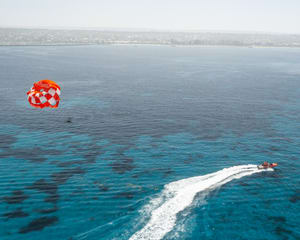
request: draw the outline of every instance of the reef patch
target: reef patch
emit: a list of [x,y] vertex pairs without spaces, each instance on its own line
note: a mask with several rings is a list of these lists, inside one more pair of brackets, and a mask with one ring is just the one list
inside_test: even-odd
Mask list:
[[7,220],[10,219],[17,218],[21,218],[29,216],[29,214],[28,214],[24,212],[23,212],[21,208],[18,208],[17,210],[3,214],[2,216],[6,218]]
[[30,222],[27,226],[23,227],[19,230],[19,233],[23,234],[34,231],[39,231],[43,229],[48,226],[52,225],[58,221],[58,218],[54,216],[52,217],[42,217],[34,220]]
[[51,176],[54,182],[58,184],[63,184],[70,178],[74,175],[79,174],[84,174],[85,172],[86,171],[79,167],[76,168],[63,170],[63,171],[60,172],[54,173]]
[[12,196],[4,196],[3,199],[6,203],[10,204],[14,204],[21,203],[26,199],[28,198],[28,196],[24,194],[25,193],[21,190],[17,190],[12,192]]

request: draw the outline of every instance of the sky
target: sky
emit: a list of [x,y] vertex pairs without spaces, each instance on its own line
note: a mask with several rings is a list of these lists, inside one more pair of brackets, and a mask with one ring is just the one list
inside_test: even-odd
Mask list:
[[0,27],[10,27],[81,28],[135,29],[139,30],[184,31],[188,31],[197,30],[258,32],[279,33],[295,33],[300,34],[300,0],[0,0]]

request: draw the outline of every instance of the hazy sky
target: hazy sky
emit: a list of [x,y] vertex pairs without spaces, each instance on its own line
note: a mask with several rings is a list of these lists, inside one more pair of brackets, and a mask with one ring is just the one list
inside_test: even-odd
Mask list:
[[279,32],[286,33],[300,33],[300,0],[0,0],[0,26],[49,27],[68,27],[131,28],[146,29],[169,30],[214,30],[247,31]]

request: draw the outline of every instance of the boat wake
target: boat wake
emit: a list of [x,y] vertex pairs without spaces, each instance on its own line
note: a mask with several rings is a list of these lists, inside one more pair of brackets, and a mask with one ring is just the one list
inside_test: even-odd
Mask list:
[[271,169],[258,169],[256,165],[241,165],[228,168],[206,175],[188,178],[170,183],[165,186],[162,192],[158,197],[153,199],[148,205],[143,208],[144,214],[149,213],[150,219],[142,229],[133,234],[130,238],[130,240],[138,240],[145,239],[157,240],[161,239],[169,232],[173,229],[176,223],[176,215],[191,205],[196,195],[200,193],[208,194],[215,189],[235,179],[237,179],[264,171],[274,171]]

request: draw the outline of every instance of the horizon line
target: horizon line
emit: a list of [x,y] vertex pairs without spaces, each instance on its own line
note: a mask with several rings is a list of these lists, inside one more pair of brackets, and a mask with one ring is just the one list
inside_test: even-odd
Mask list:
[[300,32],[298,33],[279,32],[265,31],[259,31],[255,30],[251,31],[241,30],[223,30],[201,29],[178,29],[174,30],[170,29],[165,29],[143,28],[129,28],[107,27],[81,27],[59,26],[18,26],[0,25],[0,28],[24,29],[34,29],[39,30],[37,29],[59,30],[88,30],[101,31],[124,32],[145,32],[176,33],[174,32],[181,33],[220,33],[253,34],[263,34],[286,35],[300,35]]

